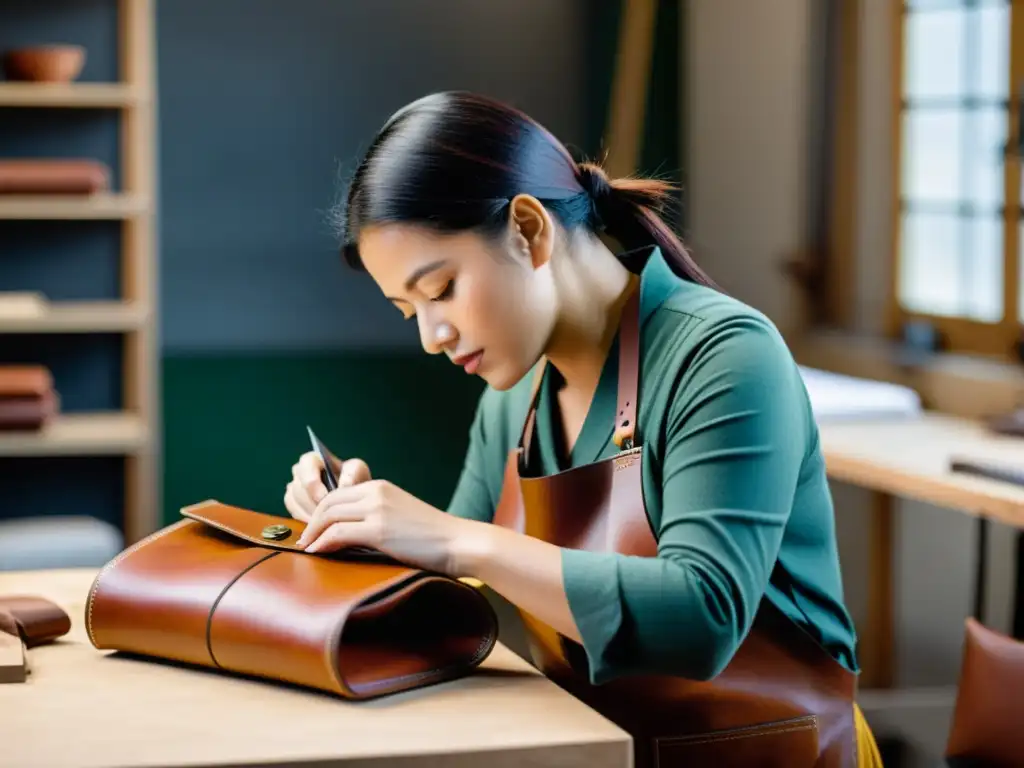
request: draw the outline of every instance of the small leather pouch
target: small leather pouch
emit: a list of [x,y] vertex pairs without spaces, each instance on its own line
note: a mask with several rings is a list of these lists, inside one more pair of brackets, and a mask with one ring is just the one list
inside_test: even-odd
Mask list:
[[55,640],[66,634],[71,628],[70,617],[62,608],[49,600],[41,597],[29,595],[0,595],[0,632],[18,635],[29,649]]
[[96,648],[117,650],[311,687],[352,699],[364,699],[430,685],[468,675],[489,654],[497,639],[497,618],[483,593],[456,579],[403,565],[368,549],[321,555],[307,553],[295,545],[305,527],[302,522],[230,506],[211,500],[182,509],[183,519],[130,546],[102,568],[91,588],[84,611],[89,639]]
[[1024,643],[986,627],[971,617],[965,620],[965,637],[958,691],[945,755],[950,764],[1016,766],[1024,765],[1024,737],[1022,731],[1024,704]]
[[26,649],[54,641],[70,631],[70,618],[64,610],[52,602],[42,597],[23,595],[0,596],[0,683],[21,683],[26,681],[29,670]]

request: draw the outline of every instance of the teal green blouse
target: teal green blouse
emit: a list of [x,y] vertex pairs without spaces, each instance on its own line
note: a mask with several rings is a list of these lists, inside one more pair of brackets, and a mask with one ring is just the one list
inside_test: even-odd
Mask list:
[[[811,635],[841,664],[857,673],[855,628],[844,604],[833,507],[816,422],[797,366],[775,326],[763,314],[717,291],[682,280],[672,272],[656,248],[641,275],[641,365],[637,437],[644,449],[643,482],[647,512],[659,540],[656,559],[562,549],[563,571],[569,605],[582,637],[592,682],[599,683],[626,673],[663,673],[705,680],[722,671],[747,633],[763,595]],[[528,404],[532,373],[508,391],[484,390],[472,424],[466,461],[448,510],[454,515],[490,522],[499,499],[507,453],[516,445]],[[618,342],[616,338],[576,444],[568,457],[558,451],[557,373],[549,365],[540,392],[532,474],[547,474],[614,455],[612,436],[617,394]]]

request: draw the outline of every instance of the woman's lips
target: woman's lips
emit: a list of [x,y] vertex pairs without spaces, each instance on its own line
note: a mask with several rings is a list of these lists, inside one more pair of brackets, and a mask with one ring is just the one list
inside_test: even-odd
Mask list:
[[482,350],[452,359],[454,363],[463,367],[467,374],[474,374],[478,369],[484,352]]

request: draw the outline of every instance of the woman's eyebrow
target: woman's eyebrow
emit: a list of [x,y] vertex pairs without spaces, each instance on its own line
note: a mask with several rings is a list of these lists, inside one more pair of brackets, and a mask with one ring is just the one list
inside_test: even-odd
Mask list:
[[420,267],[413,272],[405,282],[405,290],[411,290],[419,280],[427,274],[440,268],[447,263],[445,260],[440,260],[432,262]]
[[[407,279],[404,286],[407,291],[412,290],[416,283],[427,274],[440,268],[447,264],[447,260],[439,260],[427,264],[416,269]],[[392,297],[385,297],[392,302],[399,301],[406,303],[403,299]]]

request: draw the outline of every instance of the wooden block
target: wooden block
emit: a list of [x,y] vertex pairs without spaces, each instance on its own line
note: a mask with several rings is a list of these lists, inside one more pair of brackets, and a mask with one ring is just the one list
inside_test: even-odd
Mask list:
[[27,668],[25,648],[21,638],[0,632],[0,684],[25,682],[27,675]]

